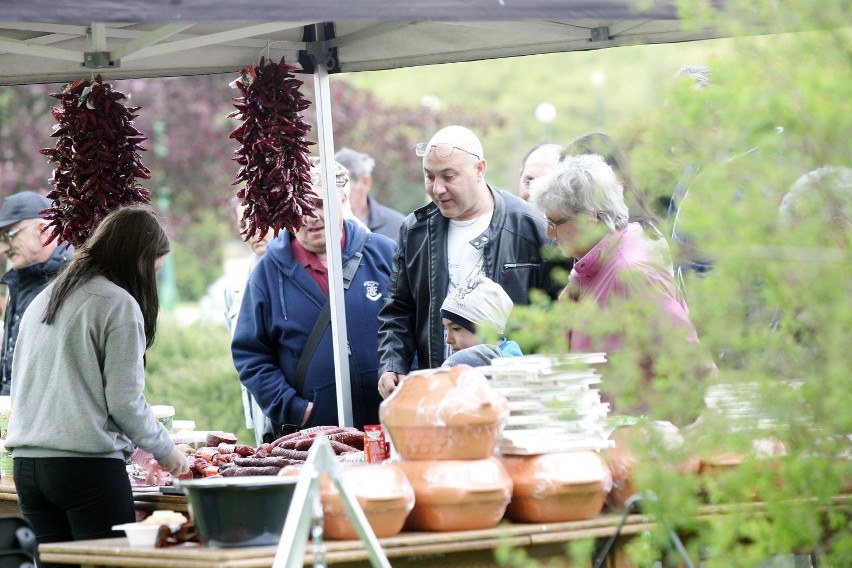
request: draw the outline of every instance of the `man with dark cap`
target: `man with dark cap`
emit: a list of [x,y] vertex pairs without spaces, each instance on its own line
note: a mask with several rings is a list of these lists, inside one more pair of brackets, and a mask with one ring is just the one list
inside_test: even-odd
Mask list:
[[55,240],[49,244],[45,244],[49,237],[44,231],[49,224],[41,213],[52,205],[50,201],[36,192],[24,191],[5,198],[0,213],[0,253],[6,257],[11,267],[0,279],[0,283],[5,284],[8,290],[8,301],[5,314],[3,343],[0,355],[0,395],[10,395],[12,361],[20,320],[30,303],[71,260],[73,248],[66,244],[60,244]]

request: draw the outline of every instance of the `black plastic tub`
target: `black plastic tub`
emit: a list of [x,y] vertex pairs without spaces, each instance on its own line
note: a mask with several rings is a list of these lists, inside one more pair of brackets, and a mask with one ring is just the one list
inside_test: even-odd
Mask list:
[[288,513],[298,477],[259,476],[255,477],[209,478],[181,481],[176,484],[186,493],[189,509],[197,529],[200,541],[211,547],[239,547],[277,545]]

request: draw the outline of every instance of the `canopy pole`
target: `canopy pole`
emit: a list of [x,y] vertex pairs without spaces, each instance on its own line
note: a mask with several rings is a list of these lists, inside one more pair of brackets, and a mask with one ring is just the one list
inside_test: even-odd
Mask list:
[[[317,58],[314,74],[319,153],[321,160],[322,193],[325,224],[326,245],[329,274],[330,309],[339,425],[349,427],[354,425],[351,400],[351,385],[348,362],[348,345],[342,271],[341,236],[339,227],[340,217],[337,205],[338,201],[334,163],[334,148],[331,115],[331,101],[328,69],[324,58]],[[322,24],[315,25],[318,42],[324,40]]]

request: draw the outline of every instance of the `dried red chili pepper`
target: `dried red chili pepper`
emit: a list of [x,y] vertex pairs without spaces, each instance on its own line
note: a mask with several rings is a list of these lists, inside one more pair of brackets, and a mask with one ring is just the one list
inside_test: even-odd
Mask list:
[[51,183],[54,187],[46,196],[53,201],[45,216],[50,222],[51,232],[48,242],[59,239],[77,247],[82,245],[106,215],[120,205],[150,201],[149,191],[137,183],[136,178],[150,179],[150,171],[143,165],[138,152],[146,149],[139,144],[147,139],[133,125],[139,107],[126,107],[127,95],[114,89],[98,75],[91,81],[80,80],[63,86],[62,91],[50,95],[60,101],[60,107],[50,109],[57,123],[50,137],[58,139],[54,147],[40,150],[55,166]]
[[245,237],[272,229],[276,235],[282,229],[294,232],[302,228],[304,215],[313,213],[314,208],[313,199],[317,197],[311,188],[310,166],[308,160],[309,146],[315,144],[304,137],[311,127],[303,121],[299,112],[311,106],[298,89],[302,82],[289,72],[296,68],[286,64],[283,57],[277,65],[262,57],[257,65],[243,70],[241,76],[235,83],[242,95],[233,99],[236,110],[228,115],[244,122],[229,135],[241,144],[234,159],[241,166],[233,185],[245,182],[245,186],[236,193],[245,206],[243,218],[247,223]]

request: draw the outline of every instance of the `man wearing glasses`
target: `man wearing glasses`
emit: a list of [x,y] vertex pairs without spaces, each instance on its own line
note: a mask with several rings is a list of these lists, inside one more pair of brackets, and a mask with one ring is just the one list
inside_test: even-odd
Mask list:
[[545,220],[541,214],[516,196],[493,188],[485,181],[486,161],[481,143],[474,133],[462,126],[449,126],[438,131],[429,142],[416,145],[416,155],[422,158],[425,188],[431,203],[411,213],[403,222],[388,291],[388,299],[380,313],[379,342],[380,366],[379,393],[386,398],[395,389],[401,378],[411,370],[416,355],[419,368],[439,368],[447,355],[439,309],[447,293],[476,275],[484,275],[501,285],[515,304],[528,304],[530,288],[538,288],[550,292],[551,285],[542,260],[541,249],[546,245]]
[[0,213],[0,253],[6,257],[10,269],[0,277],[0,283],[5,284],[8,290],[8,301],[4,321],[4,332],[0,362],[0,395],[10,395],[12,361],[20,320],[30,303],[71,260],[73,248],[56,240],[45,246],[48,236],[43,231],[48,225],[41,212],[51,206],[51,202],[40,194],[30,191],[23,191],[5,198]]

